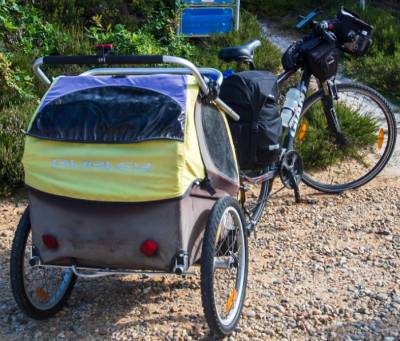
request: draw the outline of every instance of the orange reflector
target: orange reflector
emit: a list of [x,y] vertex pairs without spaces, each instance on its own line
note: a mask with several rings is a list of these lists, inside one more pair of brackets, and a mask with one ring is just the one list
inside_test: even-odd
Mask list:
[[35,292],[38,298],[43,301],[46,302],[49,300],[49,294],[41,287],[39,287],[35,289]]
[[378,148],[381,149],[383,145],[384,139],[384,132],[383,128],[380,128],[379,130],[377,142]]
[[237,294],[236,288],[234,288],[229,296],[228,300],[227,300],[225,312],[227,314],[231,309],[234,302],[236,298]]
[[300,127],[299,132],[298,139],[300,142],[304,139],[308,126],[308,125],[307,121],[304,120]]

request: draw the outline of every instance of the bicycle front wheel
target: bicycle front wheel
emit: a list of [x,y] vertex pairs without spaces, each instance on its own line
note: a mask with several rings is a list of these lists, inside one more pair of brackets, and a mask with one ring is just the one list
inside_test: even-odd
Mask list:
[[397,132],[395,119],[389,105],[383,96],[374,90],[364,85],[356,84],[337,84],[337,90],[338,98],[334,100],[334,104],[344,140],[340,141],[331,134],[324,111],[322,102],[323,92],[319,91],[311,96],[305,101],[295,140],[295,148],[301,155],[304,165],[303,181],[312,188],[329,193],[337,193],[362,186],[379,174],[388,162],[394,150]]

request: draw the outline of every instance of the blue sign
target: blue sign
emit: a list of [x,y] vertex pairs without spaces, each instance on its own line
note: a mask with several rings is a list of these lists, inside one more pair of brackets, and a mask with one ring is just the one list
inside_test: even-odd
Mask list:
[[185,35],[198,36],[210,35],[217,33],[227,33],[233,31],[233,12],[232,8],[210,8],[208,7],[204,8],[199,7],[195,8],[185,8],[183,11],[181,25],[181,33]]

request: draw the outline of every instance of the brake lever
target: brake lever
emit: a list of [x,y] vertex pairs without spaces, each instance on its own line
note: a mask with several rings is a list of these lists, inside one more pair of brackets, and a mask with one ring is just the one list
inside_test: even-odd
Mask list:
[[323,30],[323,36],[326,41],[332,45],[336,43],[337,38],[335,34],[336,33],[334,33],[330,31]]
[[334,32],[330,31],[329,28],[329,23],[325,20],[315,25],[315,32],[318,34],[322,35],[325,41],[332,45],[336,43],[337,38]]

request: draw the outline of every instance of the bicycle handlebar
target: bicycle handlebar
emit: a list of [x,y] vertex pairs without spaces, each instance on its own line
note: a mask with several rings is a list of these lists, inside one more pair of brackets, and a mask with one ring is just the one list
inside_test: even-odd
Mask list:
[[322,12],[320,9],[316,9],[312,11],[305,16],[301,16],[299,17],[300,21],[296,24],[295,28],[300,30],[301,29],[302,29],[312,22],[315,17]]
[[320,9],[315,9],[309,13],[305,16],[300,17],[300,21],[296,24],[295,29],[304,29],[307,25],[311,25],[313,32],[316,36],[320,36],[326,41],[331,44],[335,44],[337,40],[335,33],[331,30],[335,27],[334,23],[327,20],[324,20],[320,22],[314,20],[314,18],[322,12]]

